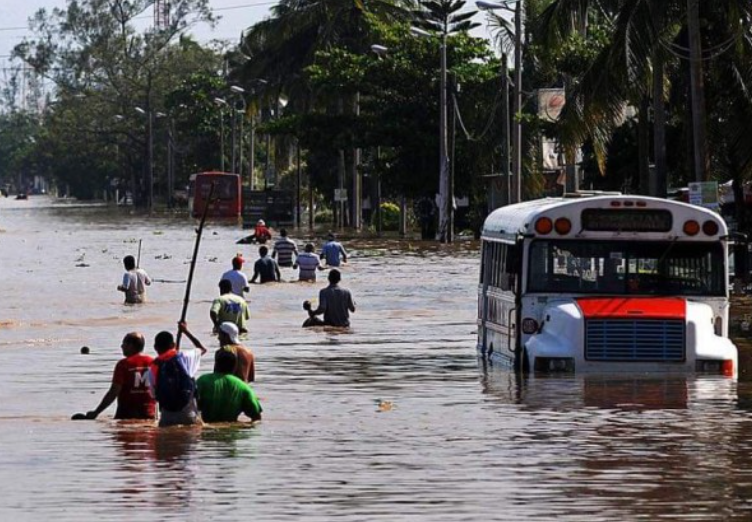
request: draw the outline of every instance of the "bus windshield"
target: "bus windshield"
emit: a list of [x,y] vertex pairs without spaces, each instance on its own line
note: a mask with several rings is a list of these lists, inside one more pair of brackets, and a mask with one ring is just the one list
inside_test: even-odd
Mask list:
[[646,242],[537,240],[531,243],[527,292],[560,293],[590,293],[628,295],[725,296],[727,291],[724,279],[724,264],[722,243],[685,242],[669,241]]

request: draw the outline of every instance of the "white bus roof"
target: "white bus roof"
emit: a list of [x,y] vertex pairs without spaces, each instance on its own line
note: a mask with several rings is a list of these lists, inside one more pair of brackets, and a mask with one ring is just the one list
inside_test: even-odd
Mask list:
[[[577,231],[581,230],[580,215],[583,210],[588,208],[613,209],[617,201],[620,207],[639,210],[646,208],[671,210],[674,215],[676,211],[695,214],[695,219],[712,220],[719,224],[719,236],[728,235],[727,227],[724,221],[719,215],[708,209],[686,203],[653,197],[637,196],[637,195],[608,194],[610,195],[594,194],[594,195],[580,195],[579,197],[546,198],[508,205],[495,210],[485,219],[482,235],[487,238],[499,238],[507,241],[516,241],[519,235],[535,235],[534,224],[537,218],[546,216],[555,219],[559,217],[566,217],[572,221],[573,231],[572,237],[579,235]],[[640,234],[650,234],[665,237],[682,235],[683,219],[681,223],[674,219],[672,231],[666,233],[644,232]],[[644,207],[635,207],[634,204],[639,201],[644,202]],[[626,201],[633,204],[621,207]]]

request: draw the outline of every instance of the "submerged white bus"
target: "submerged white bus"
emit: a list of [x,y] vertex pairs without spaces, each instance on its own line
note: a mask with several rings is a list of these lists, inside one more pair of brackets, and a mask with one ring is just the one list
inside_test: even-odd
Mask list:
[[729,311],[727,226],[720,216],[706,209],[674,201],[638,196],[591,194],[531,201],[499,208],[486,219],[482,234],[482,256],[478,305],[478,348],[480,356],[525,372],[649,372],[680,373],[693,372],[735,376],[737,372],[737,349],[727,337]]

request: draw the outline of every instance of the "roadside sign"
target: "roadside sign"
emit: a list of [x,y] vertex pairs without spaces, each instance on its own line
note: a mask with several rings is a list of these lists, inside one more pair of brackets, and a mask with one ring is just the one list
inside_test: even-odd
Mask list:
[[695,182],[689,183],[689,200],[690,204],[713,209],[719,207],[718,192],[718,184],[715,180],[711,182]]
[[335,193],[334,198],[335,202],[344,202],[348,201],[348,198],[347,189],[335,189]]

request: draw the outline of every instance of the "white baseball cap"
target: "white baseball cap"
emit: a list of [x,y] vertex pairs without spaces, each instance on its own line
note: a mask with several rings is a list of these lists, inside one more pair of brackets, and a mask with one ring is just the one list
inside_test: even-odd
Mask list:
[[240,344],[239,335],[239,329],[234,323],[230,322],[224,322],[219,325],[219,330],[224,333],[229,337],[231,343],[236,344]]

